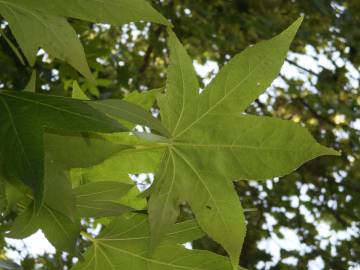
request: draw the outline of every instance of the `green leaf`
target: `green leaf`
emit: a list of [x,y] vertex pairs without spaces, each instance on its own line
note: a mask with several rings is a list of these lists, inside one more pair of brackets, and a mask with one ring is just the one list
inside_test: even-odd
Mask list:
[[[287,175],[304,163],[321,155],[337,155],[337,151],[318,144],[308,131],[301,126],[291,121],[284,120],[268,117],[263,117],[248,115],[217,115],[213,114],[194,126],[192,130],[182,135],[182,141],[174,142],[175,150],[180,155],[191,152],[193,155],[186,155],[187,162],[191,164],[199,163],[198,156],[203,156],[200,162],[206,162],[206,173],[218,173],[227,179],[238,180],[263,180],[279,176]],[[212,136],[204,136],[205,132]]]
[[110,156],[123,150],[128,148],[128,146],[114,144],[100,136],[92,134],[86,134],[51,132],[44,133],[45,157],[45,189],[44,200],[47,205],[71,218],[75,217],[75,200],[72,191],[72,187],[69,176],[69,170],[73,168],[93,166],[103,161]]
[[89,80],[94,81],[93,77],[87,63],[86,57],[81,43],[76,33],[65,18],[48,14],[42,13],[37,10],[25,8],[24,0],[17,4],[13,1],[0,1],[0,12],[9,23],[12,32],[23,51],[30,65],[34,65],[39,47],[41,47],[51,55],[61,60],[66,61],[76,69]]
[[192,121],[197,114],[196,114],[199,86],[191,60],[186,51],[173,32],[169,30],[170,65],[168,68],[168,73],[166,85],[167,93],[166,95],[159,95],[158,100],[162,121],[166,128],[174,134],[179,130],[183,129],[183,126]]
[[50,2],[47,0],[5,0],[34,10],[40,10],[47,13],[67,17],[71,17],[98,23],[109,23],[113,25],[121,25],[126,23],[144,21],[153,22],[170,26],[172,25],[160,14],[156,10],[152,8],[148,1],[142,0],[104,0],[100,1],[96,0],[79,0],[75,1],[71,0],[53,0]]
[[178,244],[185,241],[193,239],[194,235],[193,227],[194,223],[188,223],[173,226],[159,248],[149,255],[149,228],[146,216],[140,215],[134,215],[129,218],[121,217],[116,219],[100,234],[98,238],[92,240],[94,245],[85,253],[85,261],[79,263],[72,268],[73,270],[88,269],[117,269],[158,270],[173,270],[177,269],[198,270],[222,270],[231,269],[231,265],[226,258],[207,251],[193,250],[188,250]]
[[80,100],[89,100],[89,99],[79,85],[77,81],[73,81],[73,85],[72,98]]
[[[73,169],[71,172],[73,184],[78,185],[88,183],[104,181],[114,181],[130,185],[133,185],[133,181],[129,178],[129,174],[147,173],[154,172],[159,163],[162,153],[163,155],[164,148],[155,148],[153,149],[146,148],[142,149],[129,149],[118,153],[112,156],[103,162],[95,166],[87,168]],[[138,210],[144,209],[146,205],[146,199],[139,197],[140,191],[135,187],[134,187],[118,202],[122,204]]]
[[103,132],[111,132],[123,130],[121,125],[82,102],[67,98],[61,97],[20,92],[6,91],[2,90],[0,93],[0,120],[2,124],[0,128],[0,138],[3,143],[0,147],[0,159],[6,174],[10,177],[15,177],[20,179],[33,190],[37,203],[41,203],[43,196],[44,161],[43,146],[43,133],[45,128],[50,128],[82,132],[88,131]]
[[47,129],[44,137],[45,151],[50,154],[51,154],[53,162],[67,170],[73,168],[85,168],[97,165],[113,155],[130,148],[132,146],[118,144],[107,139],[106,136],[116,136],[117,133],[111,134],[95,134],[84,132],[79,133],[73,132],[56,131]]
[[36,92],[36,71],[35,68],[32,72],[31,76],[27,84],[24,89],[26,91],[34,93]]
[[24,66],[26,65],[25,61],[23,57],[18,49],[13,43],[6,35],[2,29],[0,29],[0,33],[1,35],[9,46],[16,56],[22,65]]
[[212,238],[223,246],[229,255],[234,269],[236,269],[246,231],[244,214],[238,197],[233,187],[232,181],[246,179],[264,179],[288,174],[305,162],[321,155],[334,155],[338,152],[319,145],[304,128],[288,121],[242,115],[243,110],[257,98],[278,74],[285,58],[290,44],[302,20],[299,19],[281,34],[270,40],[262,42],[245,50],[230,61],[203,92],[199,93],[195,74],[190,57],[172,32],[169,33],[170,62],[167,81],[166,94],[160,96],[158,100],[163,123],[172,135],[170,139],[156,178],[149,202],[149,209],[153,246],[157,244],[177,217],[180,199],[187,200],[201,228]]
[[101,217],[116,216],[126,212],[128,212],[132,209],[117,202],[123,197],[123,196],[129,192],[133,185],[116,182],[104,181],[102,182],[98,182],[81,185],[74,189],[74,193],[76,200],[76,206],[80,217]]
[[82,181],[86,183],[88,182],[111,181],[115,181],[126,184],[131,183],[129,180],[128,174],[148,173],[154,172],[159,163],[160,158],[164,151],[164,148],[155,148],[153,149],[146,148],[142,149],[128,149],[120,152],[112,156],[100,164],[89,168],[77,169],[78,173],[82,173]]
[[48,153],[45,155],[44,172],[44,203],[63,214],[71,218],[72,218],[76,215],[75,206],[75,199],[72,193],[72,188],[67,171],[64,167],[57,163],[55,159]]
[[8,213],[15,208],[18,203],[24,200],[26,195],[17,188],[12,184],[8,183],[7,181],[3,180],[5,185],[5,189],[6,203],[7,203],[5,213]]
[[156,89],[149,90],[142,92],[134,91],[129,94],[125,96],[123,100],[133,104],[135,104],[147,110],[151,110],[150,109],[154,104],[156,100],[156,96],[164,89],[160,88]]
[[178,120],[180,126],[185,126],[180,130],[174,130],[174,136],[179,137],[190,129],[196,124],[202,121],[204,117],[214,114],[238,114],[243,112],[271,83],[278,75],[285,59],[290,45],[303,19],[301,17],[283,32],[269,41],[264,41],[248,48],[236,56],[226,65],[209,85],[205,89],[202,94],[192,100],[192,104],[197,104],[196,108],[196,118],[188,110]]
[[64,215],[44,204],[39,211],[35,209],[34,204],[30,204],[25,210],[25,211],[16,218],[10,232],[7,237],[11,238],[22,239],[34,233],[39,229],[41,229],[47,238],[58,250],[71,252],[72,254],[75,250],[75,244],[80,231],[80,221],[73,221]]
[[132,104],[123,100],[109,99],[110,100],[96,101],[88,102],[92,107],[115,118],[119,118],[130,122],[149,127],[159,132],[164,135],[168,135],[168,131],[166,129],[159,120],[155,118],[148,112],[138,105]]

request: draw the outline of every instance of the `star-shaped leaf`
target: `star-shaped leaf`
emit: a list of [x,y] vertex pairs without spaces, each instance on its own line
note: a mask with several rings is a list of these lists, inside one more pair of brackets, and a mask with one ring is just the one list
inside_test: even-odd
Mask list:
[[149,241],[150,238],[148,220],[145,215],[133,215],[129,218],[125,217],[120,217],[112,221],[96,239],[92,239],[93,245],[85,254],[85,261],[79,263],[72,268],[72,270],[82,270],[80,269],[95,270],[106,269],[113,270],[117,269],[140,270],[230,270],[231,266],[229,262],[226,258],[207,251],[193,250],[187,250],[179,244],[199,238],[203,234],[194,221],[189,221],[177,224],[172,226],[159,247],[149,256]]
[[41,202],[43,195],[44,161],[43,136],[44,129],[48,128],[82,132],[90,131],[106,133],[125,130],[120,124],[104,115],[83,102],[67,98],[48,95],[35,94],[23,92],[8,91],[0,90],[0,119],[1,123],[0,132],[0,138],[2,142],[0,148],[0,163],[5,174],[10,177],[15,177],[20,179],[33,190],[37,203]]
[[224,67],[213,81],[200,93],[191,59],[173,33],[169,31],[170,63],[165,94],[158,98],[163,125],[170,131],[171,135],[156,178],[149,203],[150,222],[152,234],[152,246],[156,246],[178,215],[178,205],[183,199],[188,202],[201,228],[212,238],[223,246],[229,255],[234,269],[236,269],[246,231],[244,214],[238,197],[233,187],[232,181],[249,179],[260,180],[288,174],[305,162],[321,155],[334,155],[338,152],[320,145],[315,141],[307,130],[294,123],[272,118],[246,115],[242,112],[263,92],[278,75],[288,50],[302,19],[299,19],[283,32],[269,41],[265,41],[251,47],[235,57]]

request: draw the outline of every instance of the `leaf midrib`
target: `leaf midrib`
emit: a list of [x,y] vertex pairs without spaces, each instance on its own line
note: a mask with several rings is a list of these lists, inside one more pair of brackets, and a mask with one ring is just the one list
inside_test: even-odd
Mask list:
[[226,232],[230,232],[228,225],[225,221],[220,213],[222,213],[221,212],[213,195],[211,191],[208,187],[206,183],[206,182],[201,175],[195,168],[187,158],[174,148],[173,149],[174,151],[187,165],[194,173],[196,176],[200,181],[205,188],[210,198],[214,205],[217,212],[218,213],[222,223],[223,223]]
[[[115,191],[120,189],[120,193],[122,190],[122,188],[116,187],[118,188],[114,187],[111,187],[111,188],[104,190],[96,192],[87,193],[83,194],[76,194],[76,197],[79,198],[90,197],[102,194],[111,193]],[[128,186],[128,190],[130,190],[131,189],[131,185],[126,185]],[[125,187],[125,184],[124,185]]]
[[19,133],[15,124],[15,122],[11,111],[6,101],[0,96],[0,99],[4,106],[8,114],[9,119],[12,127],[15,134],[15,136],[20,146],[22,152],[29,167],[32,168],[31,163],[28,157],[27,156],[24,146],[21,139],[20,138]]
[[173,147],[174,146],[181,146],[190,147],[197,148],[195,147],[204,148],[218,148],[216,149],[223,148],[227,148],[231,149],[235,148],[244,149],[248,149],[260,151],[266,150],[271,151],[295,152],[299,152],[306,151],[309,149],[294,149],[275,147],[254,146],[249,145],[231,144],[205,144],[197,143],[177,142],[172,142]]
[[[269,52],[262,60],[256,64],[254,68],[237,84],[230,90],[225,93],[223,97],[218,100],[215,104],[208,108],[203,114],[190,124],[177,134],[175,135],[174,139],[179,137],[201,120],[209,113],[213,110],[229,96],[239,87],[260,67],[261,67],[264,62],[268,59],[271,54]],[[203,93],[199,95],[200,99],[203,94]],[[205,92],[207,88],[206,87]],[[214,89],[209,89],[212,90]]]
[[[103,123],[103,121],[99,120],[96,118],[78,113],[61,108],[45,103],[39,101],[35,101],[31,99],[29,99],[22,97],[14,96],[10,94],[8,94],[2,91],[0,91],[0,96],[2,95],[7,97],[23,101],[37,105],[41,105],[41,106],[50,108],[51,109],[56,111],[63,112],[74,115],[78,117],[88,119],[96,122]],[[52,96],[51,98],[62,100],[68,100],[64,98]],[[83,103],[83,105],[89,106],[87,104]],[[44,96],[48,97],[49,96],[43,95],[40,96]],[[92,109],[90,106],[89,109]]]

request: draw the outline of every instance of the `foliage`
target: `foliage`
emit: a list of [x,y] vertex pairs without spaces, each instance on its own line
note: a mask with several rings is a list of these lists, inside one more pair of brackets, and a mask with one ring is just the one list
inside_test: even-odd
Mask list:
[[[110,124],[116,121],[117,132],[124,126],[132,128],[128,121],[150,127],[154,133],[122,133],[109,135],[101,134],[66,133],[53,130],[48,134],[55,139],[45,140],[45,158],[37,153],[35,160],[37,177],[30,177],[36,185],[41,186],[44,178],[45,192],[43,203],[41,188],[35,189],[36,206],[42,202],[40,206],[34,207],[31,193],[13,178],[19,178],[33,188],[34,184],[15,174],[24,167],[23,161],[19,166],[18,153],[2,151],[3,170],[6,180],[28,195],[17,202],[26,207],[10,227],[10,236],[22,238],[41,228],[52,243],[57,249],[77,253],[75,242],[80,229],[79,218],[92,217],[111,217],[131,210],[137,198],[137,192],[133,192],[128,177],[129,173],[152,172],[160,160],[153,186],[150,190],[149,210],[151,234],[150,238],[146,216],[137,216],[128,220],[125,216],[112,220],[107,218],[96,221],[106,226],[105,232],[92,242],[94,247],[88,251],[86,267],[114,268],[126,265],[127,254],[135,258],[130,265],[144,268],[189,269],[202,267],[227,270],[230,266],[226,259],[207,252],[185,250],[173,244],[163,247],[161,243],[168,241],[169,236],[167,232],[179,215],[178,205],[185,200],[192,210],[199,225],[208,235],[223,246],[230,256],[232,265],[236,270],[245,232],[245,217],[233,187],[233,180],[260,180],[288,174],[304,162],[321,155],[338,154],[332,150],[318,145],[308,132],[300,126],[287,121],[240,114],[268,86],[278,73],[300,21],[298,21],[287,30],[275,38],[249,48],[229,62],[212,82],[200,94],[196,76],[187,53],[169,28],[170,63],[165,93],[157,95],[162,124],[140,108],[144,103],[152,105],[153,96],[141,94],[129,99],[138,106],[119,100],[93,101],[89,102],[63,98],[62,107],[74,102],[80,107],[95,109],[98,119],[106,119]],[[44,121],[33,120],[21,121],[21,127],[37,122],[36,133],[43,132],[44,127],[79,132],[108,132],[116,130],[100,130],[95,127],[85,129],[77,121],[67,125],[61,123],[67,118],[54,116],[52,111],[39,109],[41,103],[36,103],[36,115],[43,115]],[[71,9],[60,2],[52,9],[43,4],[33,7],[26,3],[22,8],[56,16],[66,16],[96,21],[107,21],[115,24],[111,11],[98,12],[99,17],[76,8]],[[128,21],[143,19],[170,25],[159,15],[145,11],[141,14],[134,13]],[[120,234],[129,229],[130,237],[152,239],[123,245],[122,240],[131,241],[132,239],[117,239],[112,233],[118,230]],[[55,106],[50,100],[55,97],[21,93],[25,97]],[[148,6],[140,1],[132,2],[118,0],[127,7],[137,10]],[[139,223],[142,218],[144,227],[138,228],[133,236],[129,221]],[[99,158],[84,154],[79,159],[69,158],[69,153],[77,154],[89,151]],[[68,200],[47,195],[61,189],[64,196],[70,196]],[[80,69],[73,65],[90,80],[82,82],[84,87],[93,85],[93,79]],[[24,106],[17,106],[17,114],[32,115],[34,108],[29,108],[29,113],[23,111]],[[101,237],[108,234],[114,241],[112,245],[104,244]],[[24,142],[33,151],[44,152],[31,142]],[[103,190],[108,196],[95,196],[91,190]],[[75,97],[85,99],[78,85],[73,83],[78,93]],[[205,266],[198,266],[199,261],[208,260],[212,263]],[[73,145],[60,150],[69,139],[73,141]],[[68,174],[70,168],[80,168],[70,171],[73,188],[72,192]],[[114,191],[118,188],[122,191],[115,194],[108,193],[109,187]],[[7,160],[8,154],[14,155],[15,163]],[[89,87],[90,94],[98,95],[94,87]],[[28,45],[17,40],[23,51]],[[49,53],[58,58],[57,53],[48,48]],[[182,262],[173,266],[174,257]],[[33,46],[41,46],[47,50],[44,42]],[[23,5],[22,1],[15,1],[16,5]],[[11,123],[12,117],[8,116],[6,120]],[[127,16],[133,13],[121,11]],[[96,172],[89,178],[88,172]],[[3,96],[11,92],[2,91]],[[24,131],[26,135],[33,127]],[[3,107],[8,108],[8,100]],[[1,138],[6,141],[6,133]],[[92,199],[82,199],[83,195]],[[80,16],[75,12],[84,12]],[[16,31],[11,30],[16,38]],[[181,260],[184,255],[187,259]]]

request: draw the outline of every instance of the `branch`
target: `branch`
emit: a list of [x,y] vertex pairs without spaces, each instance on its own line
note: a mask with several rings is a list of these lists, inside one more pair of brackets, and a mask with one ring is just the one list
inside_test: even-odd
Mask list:
[[294,61],[289,59],[286,59],[285,61],[292,65],[293,65],[302,70],[315,76],[317,76],[320,75],[315,72],[300,65]]
[[[139,72],[141,73],[145,72],[145,71],[148,67],[150,62],[150,58],[154,48],[152,48],[154,47],[150,44],[147,49],[145,53],[144,60],[144,61],[143,65],[139,68]],[[158,27],[154,34],[155,34],[156,37],[160,36],[163,30],[163,27],[159,26],[161,27]]]

